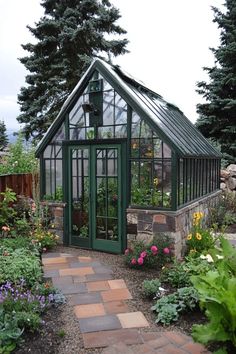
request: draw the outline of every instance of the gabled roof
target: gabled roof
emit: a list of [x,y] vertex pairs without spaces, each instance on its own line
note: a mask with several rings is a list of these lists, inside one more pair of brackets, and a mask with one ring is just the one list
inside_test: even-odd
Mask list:
[[57,117],[39,144],[36,150],[36,155],[39,155],[50,141],[65,118],[65,116],[71,109],[91,78],[94,70],[98,70],[101,74],[126,102],[131,106],[133,110],[147,121],[154,131],[182,157],[192,156],[195,157],[215,157],[219,158],[221,155],[195,127],[177,107],[168,103],[158,94],[144,86],[144,84],[136,80],[121,70],[119,66],[111,65],[100,59],[95,59],[64,103]]

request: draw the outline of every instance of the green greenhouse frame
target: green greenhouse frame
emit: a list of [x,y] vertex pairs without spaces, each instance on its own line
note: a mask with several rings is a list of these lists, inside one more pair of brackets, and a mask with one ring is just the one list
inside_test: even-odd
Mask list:
[[65,102],[60,112],[37,148],[36,156],[40,158],[40,187],[41,199],[54,200],[62,200],[65,206],[64,215],[64,243],[89,248],[120,253],[126,246],[126,218],[127,210],[176,211],[219,190],[220,154],[200,133],[176,106],[168,103],[159,95],[149,89],[117,67],[96,58]]

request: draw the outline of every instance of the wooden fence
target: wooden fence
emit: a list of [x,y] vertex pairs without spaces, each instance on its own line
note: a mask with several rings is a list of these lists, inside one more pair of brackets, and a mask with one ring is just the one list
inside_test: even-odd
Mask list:
[[38,183],[39,178],[38,175],[26,174],[13,174],[9,175],[4,175],[0,176],[0,192],[4,192],[7,187],[11,189],[18,195],[23,195],[27,197],[33,198],[34,194],[34,190],[38,188]]

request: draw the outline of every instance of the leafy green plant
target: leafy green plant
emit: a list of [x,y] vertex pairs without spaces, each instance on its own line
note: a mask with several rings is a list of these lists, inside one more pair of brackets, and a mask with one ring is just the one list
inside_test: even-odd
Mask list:
[[42,272],[40,264],[40,259],[30,251],[26,249],[17,249],[11,252],[6,252],[0,255],[0,267],[1,271],[0,276],[0,283],[4,283],[6,281],[10,281],[14,283],[18,283],[23,277],[28,285],[32,287],[35,282],[40,280],[42,276]]
[[219,202],[216,207],[213,207],[209,209],[209,225],[216,225],[218,230],[226,227],[232,224],[236,223],[236,197],[234,193],[230,193],[226,192],[221,195]]
[[176,288],[183,287],[191,285],[190,276],[189,272],[187,271],[186,270],[186,263],[184,262],[180,262],[176,261],[169,267],[165,267],[162,271],[160,277],[160,281],[165,283],[169,283],[172,287]]
[[11,224],[16,213],[14,210],[13,206],[12,208],[12,203],[16,201],[16,195],[10,188],[6,188],[5,191],[0,193],[0,227],[2,230],[2,227],[11,225]]
[[175,292],[171,294],[162,296],[151,309],[159,314],[158,315],[156,320],[157,324],[159,321],[165,325],[169,325],[173,321],[177,321],[179,318],[179,314],[184,312],[188,310],[193,310],[197,305],[199,300],[197,292],[193,287],[185,287],[179,289]]
[[12,352],[15,348],[16,344],[23,332],[23,330],[18,327],[17,320],[12,316],[14,315],[6,313],[2,307],[0,307],[0,354],[8,354]]
[[145,296],[150,297],[154,297],[158,291],[161,284],[159,280],[160,279],[154,279],[150,280],[144,280],[142,284],[142,288],[145,295]]
[[40,326],[42,322],[39,314],[35,312],[18,311],[20,312],[16,312],[15,317],[17,324],[20,328],[28,329],[31,331],[36,331]]
[[195,288],[199,293],[200,305],[205,312],[209,322],[204,325],[194,325],[192,335],[195,340],[205,344],[215,341],[223,342],[230,341],[236,348],[236,266],[236,250],[230,243],[222,237],[220,238],[221,250],[221,254],[219,254],[219,250],[214,249],[211,253],[216,269],[208,272],[204,275],[196,275],[191,277],[191,280]]
[[145,267],[152,268],[158,268],[162,267],[166,263],[171,261],[171,252],[169,246],[169,241],[166,237],[165,240],[160,241],[160,247],[158,243],[154,244],[150,244],[146,245],[141,241],[135,241],[131,247],[125,250],[125,261],[127,265],[131,267],[135,267],[141,269]]

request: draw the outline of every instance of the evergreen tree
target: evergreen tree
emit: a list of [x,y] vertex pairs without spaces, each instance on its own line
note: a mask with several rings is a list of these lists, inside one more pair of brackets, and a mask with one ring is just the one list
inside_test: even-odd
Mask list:
[[41,4],[44,9],[44,16],[35,24],[35,28],[28,26],[29,30],[37,40],[36,44],[26,44],[21,46],[31,54],[20,59],[30,73],[26,77],[26,82],[27,86],[21,88],[18,98],[22,113],[17,118],[19,122],[25,124],[23,130],[24,135],[28,139],[32,136],[36,139],[40,139],[57,115],[63,103],[91,62],[94,57],[99,57],[105,59],[110,59],[111,55],[115,56],[126,53],[127,39],[118,39],[116,35],[122,35],[127,32],[115,23],[120,17],[119,10],[114,7],[108,0],[43,0]]
[[220,46],[216,49],[211,49],[215,57],[215,66],[211,68],[203,68],[209,74],[209,83],[201,82],[197,84],[198,88],[197,92],[201,94],[206,99],[207,103],[197,105],[197,110],[200,116],[196,124],[199,129],[207,138],[211,138],[215,141],[220,144],[222,153],[227,156],[229,162],[236,162],[236,0],[226,0],[224,5],[226,8],[226,12],[223,12],[218,9],[213,7],[214,15],[214,20],[220,29]]
[[8,139],[6,131],[6,126],[4,122],[5,121],[0,121],[0,151],[1,151],[6,147],[8,143]]

